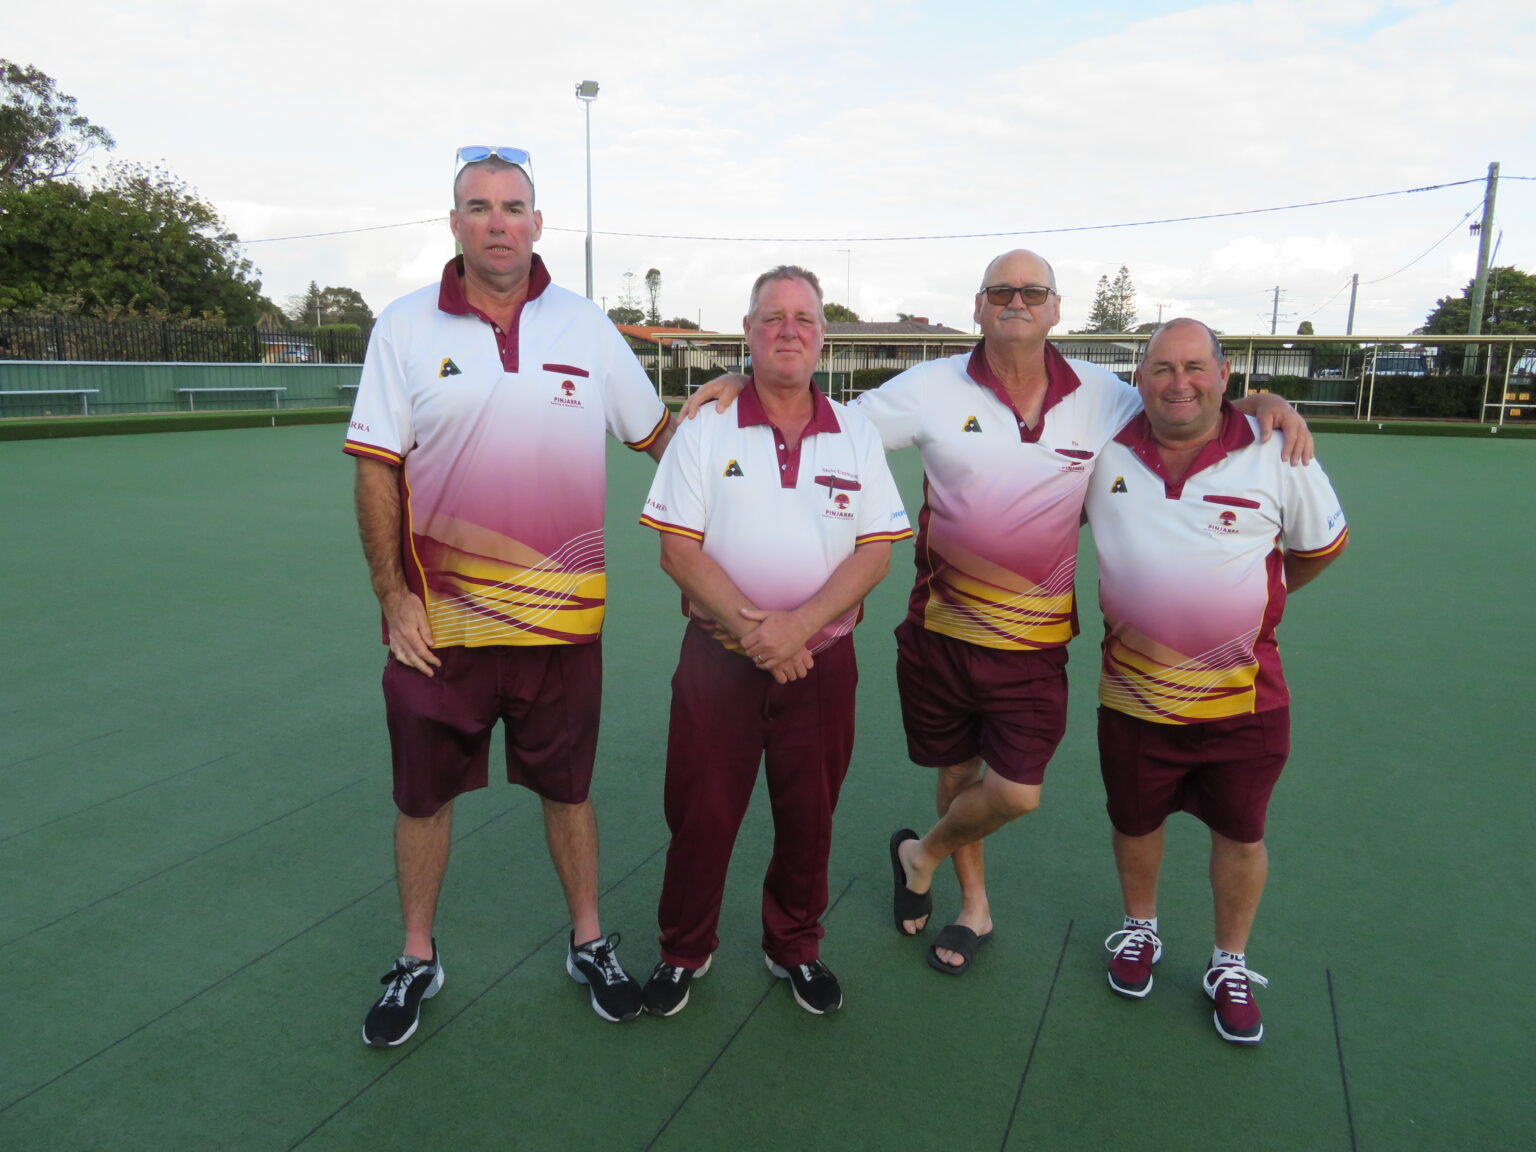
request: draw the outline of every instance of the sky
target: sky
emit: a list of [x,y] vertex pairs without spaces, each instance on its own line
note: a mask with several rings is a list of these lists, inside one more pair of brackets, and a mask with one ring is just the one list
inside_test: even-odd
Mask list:
[[[269,297],[283,304],[310,283],[357,288],[374,309],[436,278],[453,249],[446,222],[456,146],[503,143],[530,151],[545,230],[539,249],[558,284],[584,292],[586,114],[590,111],[595,298],[611,307],[653,267],[661,271],[660,313],[738,332],[751,280],[775,263],[800,263],[821,275],[827,299],[850,304],[865,320],[893,320],[902,311],[971,332],[973,297],[988,259],[1015,246],[1036,249],[1056,267],[1065,329],[1083,325],[1099,278],[1129,268],[1142,321],[1191,314],[1228,333],[1269,332],[1278,287],[1278,331],[1345,332],[1351,275],[1360,276],[1354,333],[1401,334],[1420,326],[1440,295],[1457,295],[1474,273],[1487,165],[1501,162],[1495,221],[1498,263],[1536,272],[1536,7],[1527,0],[1271,0],[1202,4],[1163,0],[1039,3],[816,2],[460,5],[145,0],[132,7],[86,0],[68,10],[33,4],[9,10],[0,55],[41,68],[118,142],[111,159],[164,164],[209,200],[243,242]],[[1220,215],[1369,195],[1352,202],[1245,215]],[[589,109],[574,98],[577,82],[601,84]],[[1203,215],[1214,219],[1107,228]]]

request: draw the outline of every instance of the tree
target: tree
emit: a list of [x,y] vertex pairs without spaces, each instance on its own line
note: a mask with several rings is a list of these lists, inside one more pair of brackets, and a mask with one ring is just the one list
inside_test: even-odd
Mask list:
[[1314,328],[1311,320],[1305,320],[1299,323],[1297,331],[1297,336],[1310,336],[1314,335]]
[[260,292],[261,284],[216,210],[181,181],[162,169],[130,165],[114,167],[97,187],[87,190],[67,181],[43,180],[24,187],[0,184],[0,311],[31,310],[83,311],[97,316],[130,313],[189,316],[221,316],[230,323],[249,324],[274,307]]
[[659,298],[662,278],[659,269],[650,268],[645,275],[644,280],[649,299],[649,307],[646,313],[645,321],[648,325],[659,326],[661,322],[659,307]]
[[[1512,266],[1501,266],[1490,269],[1482,330],[1490,334],[1516,334],[1536,332],[1536,276],[1522,271]],[[1459,297],[1441,297],[1428,315],[1421,333],[1439,335],[1466,335],[1470,318],[1470,299],[1474,281],[1469,281]]]
[[1089,313],[1086,327],[1080,331],[1086,333],[1123,333],[1131,331],[1136,325],[1135,290],[1126,266],[1122,265],[1113,281],[1106,275],[1101,275]]
[[859,314],[847,306],[833,302],[825,302],[823,311],[827,322],[860,322]]
[[663,321],[660,326],[669,328],[689,330],[695,331],[700,330],[700,325],[693,320],[685,317],[676,317],[669,320]]
[[907,322],[915,319],[915,315],[908,313],[898,311],[897,316],[897,322]]
[[305,293],[291,297],[286,313],[289,319],[298,324],[314,327],[333,325],[352,326],[365,333],[370,330],[374,317],[371,310],[357,290],[349,287],[328,287],[321,290],[316,282],[312,281]]
[[76,99],[57,90],[52,78],[31,65],[20,65],[0,58],[0,184],[24,189],[44,181],[63,179],[71,175],[88,153],[98,147],[111,149],[115,143],[111,135],[78,112]]
[[612,321],[617,324],[639,325],[645,322],[645,313],[637,307],[628,307],[621,304],[608,310],[607,314]]

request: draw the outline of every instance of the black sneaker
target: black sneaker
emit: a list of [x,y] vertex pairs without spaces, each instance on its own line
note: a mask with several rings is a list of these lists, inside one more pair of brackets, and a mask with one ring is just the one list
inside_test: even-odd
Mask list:
[[364,1044],[380,1047],[395,1046],[409,1039],[418,1026],[421,1001],[435,995],[443,987],[444,975],[433,940],[433,958],[425,961],[410,955],[402,955],[395,961],[395,967],[379,981],[387,986],[386,991],[368,1013],[363,1029]]
[[566,965],[567,971],[573,980],[589,987],[592,1007],[599,1016],[610,1022],[625,1022],[639,1014],[643,1006],[643,992],[638,983],[628,976],[615,955],[620,938],[619,933],[612,933],[605,939],[597,939],[578,946],[570,936]]
[[708,972],[712,961],[712,955],[696,970],[668,964],[664,961],[657,965],[645,986],[643,994],[645,1008],[649,1013],[665,1017],[679,1012],[688,1003],[690,982]]
[[770,971],[777,978],[788,979],[796,1002],[808,1012],[819,1015],[837,1011],[842,1005],[842,994],[838,980],[832,972],[818,960],[788,968],[779,965],[765,954],[765,960]]

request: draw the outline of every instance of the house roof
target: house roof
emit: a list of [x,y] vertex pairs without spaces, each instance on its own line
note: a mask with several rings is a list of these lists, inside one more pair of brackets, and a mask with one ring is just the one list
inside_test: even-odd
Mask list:
[[625,337],[634,340],[666,347],[670,346],[672,342],[667,336],[685,336],[692,337],[721,335],[717,333],[674,327],[622,324],[615,325]]
[[914,335],[965,334],[956,329],[944,325],[931,323],[923,317],[910,320],[887,322],[828,322],[827,329],[828,335],[886,335],[909,334]]

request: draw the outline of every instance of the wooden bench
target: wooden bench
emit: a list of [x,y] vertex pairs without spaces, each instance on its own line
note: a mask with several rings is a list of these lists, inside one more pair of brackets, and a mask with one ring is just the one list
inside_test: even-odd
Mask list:
[[10,390],[0,391],[0,397],[22,397],[63,395],[80,396],[82,405],[82,414],[89,415],[88,405],[90,396],[99,394],[100,389],[81,389],[54,389]]
[[174,390],[179,394],[187,395],[190,411],[195,411],[195,394],[216,393],[272,393],[275,408],[280,408],[281,396],[286,390],[286,386],[250,386],[248,387],[185,387]]

